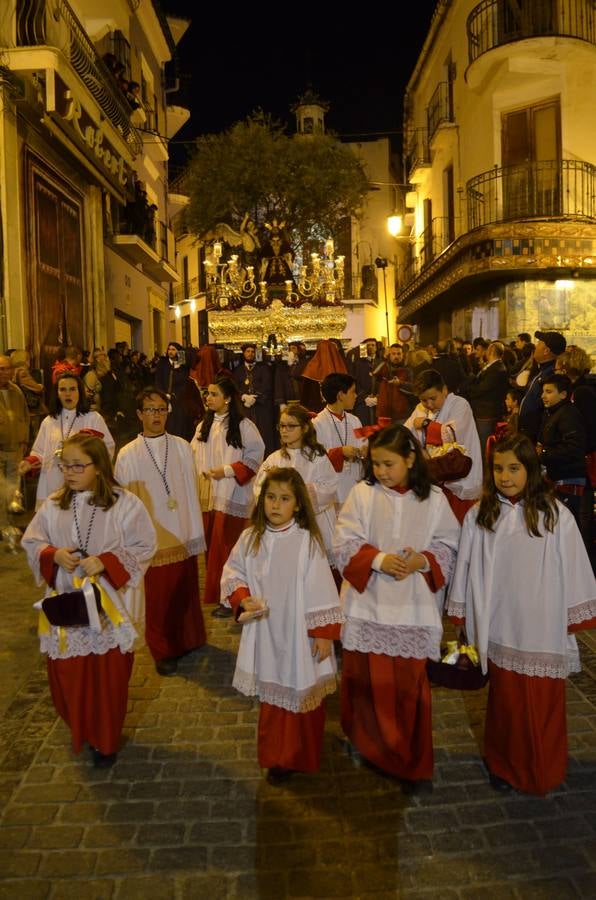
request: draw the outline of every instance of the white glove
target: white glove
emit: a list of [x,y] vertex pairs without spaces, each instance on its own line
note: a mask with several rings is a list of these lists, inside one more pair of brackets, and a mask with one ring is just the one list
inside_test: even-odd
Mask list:
[[376,406],[379,399],[375,396],[367,396],[364,401],[367,406],[371,408]]
[[252,407],[256,403],[257,396],[252,394],[243,394],[241,398],[244,405],[248,408]]

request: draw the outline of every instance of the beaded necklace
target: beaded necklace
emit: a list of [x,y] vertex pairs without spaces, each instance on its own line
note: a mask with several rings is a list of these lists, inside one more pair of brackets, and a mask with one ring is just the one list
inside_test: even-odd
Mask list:
[[348,441],[348,427],[347,414],[344,413],[344,418],[343,418],[345,433],[343,441],[340,431],[335,421],[336,417],[329,409],[327,409],[334,427],[336,433],[340,442],[340,446],[346,446]]
[[171,494],[169,485],[167,481],[168,445],[168,436],[166,432],[165,437],[165,450],[163,471],[160,469],[156,460],[144,435],[141,435],[147,451],[154,466],[161,478],[167,495],[167,508],[174,511],[177,507],[177,501]]
[[88,556],[87,550],[94,521],[97,509],[97,507],[93,506],[86,534],[85,540],[83,543],[78,515],[77,502],[77,493],[73,491],[72,502],[73,515],[78,542],[78,548],[82,553],[84,557]]

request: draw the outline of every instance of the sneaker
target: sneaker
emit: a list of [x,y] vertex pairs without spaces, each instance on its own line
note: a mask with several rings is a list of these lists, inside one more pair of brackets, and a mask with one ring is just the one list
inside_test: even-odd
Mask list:
[[177,673],[178,660],[175,658],[166,659],[168,658],[155,661],[156,672],[162,676],[169,676]]
[[230,618],[233,614],[233,610],[229,607],[218,604],[212,612],[211,616],[215,618]]

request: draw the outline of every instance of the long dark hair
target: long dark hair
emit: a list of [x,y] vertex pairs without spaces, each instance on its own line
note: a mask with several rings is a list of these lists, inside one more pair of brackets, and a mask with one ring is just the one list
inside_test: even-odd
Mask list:
[[[305,428],[301,435],[302,441],[301,451],[308,460],[312,462],[317,456],[326,456],[326,451],[322,444],[318,441],[312,418],[310,412],[303,406],[296,403],[292,403],[286,407],[280,415],[280,420],[282,415],[290,416],[296,419],[302,428]],[[289,459],[290,455],[285,445],[282,443],[280,452],[283,457]]]
[[295,521],[300,527],[309,531],[311,539],[311,552],[315,541],[325,557],[326,552],[322,536],[317,523],[315,515],[305,482],[297,469],[281,467],[274,467],[268,470],[260,489],[259,497],[251,516],[251,539],[247,551],[256,555],[259,549],[263,535],[268,524],[265,515],[264,505],[266,493],[272,483],[288,485],[295,497],[299,507],[294,516]]
[[85,387],[81,378],[73,373],[63,372],[57,378],[53,386],[49,404],[49,412],[52,417],[57,418],[59,417],[63,408],[61,401],[58,395],[58,390],[61,380],[70,379],[75,381],[78,387],[79,397],[76,408],[76,416],[82,415],[88,411],[88,405]]
[[483,489],[476,521],[479,526],[491,531],[500,514],[501,507],[494,479],[493,468],[495,454],[511,451],[527,473],[527,481],[521,497],[524,502],[523,511],[528,534],[538,537],[542,536],[538,526],[540,512],[544,513],[544,523],[546,530],[552,532],[558,519],[558,512],[554,492],[542,474],[539,460],[534,446],[528,437],[522,434],[514,434],[502,438],[489,447],[486,470],[484,477]]
[[365,463],[365,479],[368,484],[374,484],[377,480],[373,472],[372,457],[371,453],[373,449],[385,448],[405,459],[414,453],[414,461],[412,466],[409,470],[408,486],[421,501],[429,496],[431,489],[431,483],[425,459],[420,444],[414,435],[402,424],[394,423],[378,431],[369,441],[368,454]]
[[[243,448],[240,426],[240,422],[245,417],[237,385],[232,379],[226,376],[221,376],[216,378],[213,384],[219,388],[227,401],[228,421],[226,440],[228,445],[238,449]],[[214,411],[207,409],[196,438],[205,443],[208,439],[215,415]]]
[[[77,447],[91,459],[97,471],[95,488],[89,500],[89,504],[107,510],[115,504],[118,498],[117,489],[119,485],[114,476],[112,464],[107,448],[103,440],[95,436],[82,433],[77,433],[64,442],[63,451],[71,447]],[[70,507],[74,491],[65,484],[56,495],[55,501],[62,510]]]

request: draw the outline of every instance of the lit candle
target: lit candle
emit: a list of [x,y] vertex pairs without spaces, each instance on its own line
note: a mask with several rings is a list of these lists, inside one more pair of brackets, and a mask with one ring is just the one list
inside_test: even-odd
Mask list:
[[325,253],[328,258],[332,258],[334,251],[334,242],[332,238],[328,238],[325,242]]
[[222,243],[218,241],[213,243],[213,256],[218,260],[221,258],[222,254]]

